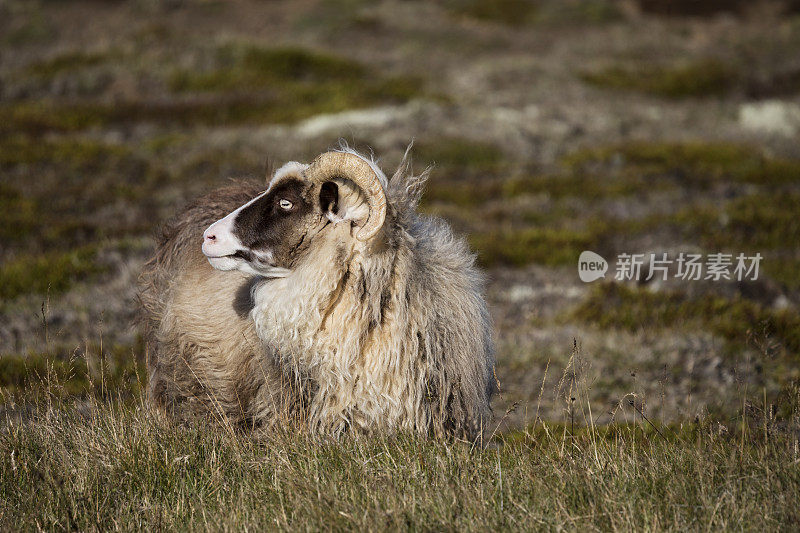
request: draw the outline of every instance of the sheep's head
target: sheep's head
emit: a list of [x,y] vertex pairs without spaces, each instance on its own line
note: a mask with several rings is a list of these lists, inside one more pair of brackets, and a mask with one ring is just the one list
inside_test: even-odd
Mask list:
[[367,243],[379,235],[386,216],[385,176],[372,162],[351,151],[322,153],[312,164],[289,163],[276,172],[266,191],[213,224],[204,232],[202,249],[212,266],[220,270],[236,270],[269,277],[282,277],[288,275],[304,245],[308,246],[317,234],[332,225],[347,224],[358,241]]

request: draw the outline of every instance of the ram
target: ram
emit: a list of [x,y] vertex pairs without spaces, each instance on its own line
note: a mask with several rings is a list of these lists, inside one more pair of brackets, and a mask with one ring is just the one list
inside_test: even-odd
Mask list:
[[[416,208],[429,173],[411,175],[408,150],[397,172],[388,180],[374,161],[346,148],[322,154],[310,165],[291,162],[277,171],[261,194],[243,187],[211,194],[182,213],[168,229],[145,273],[144,307],[149,331],[151,395],[159,404],[174,410],[176,405],[211,406],[225,416],[255,424],[272,424],[279,414],[294,413],[313,431],[337,435],[348,430],[367,432],[400,430],[473,439],[480,437],[490,417],[494,362],[491,326],[483,294],[483,280],[464,241],[455,237],[443,220],[418,214]],[[200,232],[206,224],[201,246],[208,262],[200,260]]]

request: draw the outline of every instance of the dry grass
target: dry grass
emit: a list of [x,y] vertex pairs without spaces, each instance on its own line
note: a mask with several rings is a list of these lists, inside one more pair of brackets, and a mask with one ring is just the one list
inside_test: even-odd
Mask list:
[[423,439],[407,435],[344,438],[338,442],[277,428],[253,438],[220,424],[176,426],[148,410],[143,401],[98,401],[96,395],[79,404],[46,393],[33,403],[7,404],[0,437],[0,525],[3,529],[166,530],[244,529],[481,530],[500,528],[529,529],[780,529],[800,519],[800,453],[798,449],[800,390],[793,388],[793,409],[778,414],[754,397],[754,407],[743,397],[744,417],[722,423],[705,418],[664,428],[644,417],[643,407],[634,395],[621,398],[613,426],[595,427],[578,356],[574,354],[552,401],[566,405],[564,423],[536,422],[520,431],[496,433],[488,447]]

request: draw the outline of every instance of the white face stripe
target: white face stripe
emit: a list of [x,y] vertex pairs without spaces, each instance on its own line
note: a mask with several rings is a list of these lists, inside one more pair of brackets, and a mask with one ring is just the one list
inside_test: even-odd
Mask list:
[[217,224],[230,219],[231,225],[233,220],[241,211],[251,205],[258,200],[266,195],[269,191],[269,188],[257,196],[235,210],[213,224]]
[[[209,257],[229,255],[245,248],[234,233],[234,222],[239,213],[268,194],[274,185],[283,178],[289,175],[294,174],[301,176],[303,171],[308,165],[296,162],[288,162],[276,171],[266,190],[239,207],[224,217],[211,224],[204,232],[203,251]],[[206,239],[206,235],[214,235],[215,239],[211,241]]]
[[[214,267],[223,270],[235,268],[249,273],[279,277],[289,272],[284,269],[268,266],[273,260],[272,252],[258,253],[246,249],[234,232],[235,221],[238,215],[245,209],[261,199],[270,192],[274,185],[286,176],[295,175],[302,178],[302,172],[308,165],[295,162],[289,162],[276,171],[266,190],[239,207],[224,217],[211,224],[204,232],[202,250]],[[253,252],[257,262],[264,266],[264,271],[256,270],[250,264],[226,256],[233,254],[241,250]]]
[[285,164],[276,171],[270,181],[266,190],[257,196],[235,210],[213,224],[212,225],[222,222],[226,220],[233,219],[243,210],[267,194],[278,180],[291,173],[297,173],[299,176],[308,165],[301,163],[292,161]]
[[[226,216],[210,225],[204,232],[202,250],[205,255],[209,257],[219,257],[229,255],[235,253],[239,250],[244,248],[242,244],[234,233],[234,222],[236,217],[242,210],[255,202],[267,194],[267,190],[232,212]],[[213,239],[208,238],[209,235],[214,235]]]
[[[281,166],[274,174],[270,181],[266,190],[260,194],[221,219],[213,223],[206,231],[204,235],[211,231],[221,240],[238,248],[242,248],[242,245],[233,233],[235,219],[240,212],[268,194],[275,184],[288,175],[295,174],[302,179],[302,172],[310,165],[294,161],[290,161]],[[387,178],[375,161],[362,155],[351,149],[338,150],[339,151],[355,155],[367,163],[375,173],[385,188],[387,184]]]

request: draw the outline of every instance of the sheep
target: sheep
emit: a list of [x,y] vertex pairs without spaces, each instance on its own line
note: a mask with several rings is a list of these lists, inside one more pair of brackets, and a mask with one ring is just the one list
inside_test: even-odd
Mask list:
[[[260,353],[248,348],[247,368],[268,367],[269,373],[250,389],[252,397],[273,398],[264,388],[277,387],[292,394],[284,404],[298,406],[304,424],[314,432],[337,435],[347,432],[402,431],[477,440],[491,418],[490,400],[494,392],[494,350],[489,316],[483,294],[483,279],[464,240],[456,238],[443,220],[418,214],[416,208],[430,171],[411,176],[409,150],[392,178],[388,179],[375,162],[346,147],[322,154],[312,164],[288,163],[274,174],[265,192],[255,195],[204,230],[202,250],[216,273],[212,275],[195,262],[183,267],[189,285],[172,288],[172,301],[187,301],[183,309],[172,304],[171,315],[198,315],[221,346],[239,356],[238,338],[260,339]],[[160,333],[155,349],[163,360],[165,350],[180,353],[188,346],[168,339],[185,336],[184,329],[193,325],[182,317],[165,320],[158,315],[150,322]],[[212,307],[233,307],[232,295],[250,284],[250,325],[239,319],[232,333],[214,320],[231,320],[230,310],[225,318],[212,317]],[[156,363],[150,375],[177,400],[182,396],[173,382],[191,383],[194,376],[180,375],[174,364],[162,367],[174,373],[166,376]],[[183,259],[164,259],[165,254],[197,256],[195,251],[181,250],[192,241],[172,238],[159,245],[159,264],[176,263]],[[230,357],[207,375],[227,375],[212,387],[232,388],[231,383],[247,384],[254,374],[238,375],[229,366]],[[193,234],[213,210],[205,206],[227,204],[212,194],[194,208],[204,215],[190,216]],[[222,405],[225,412],[236,408],[229,394]],[[273,412],[258,415],[258,423],[267,423]]]

